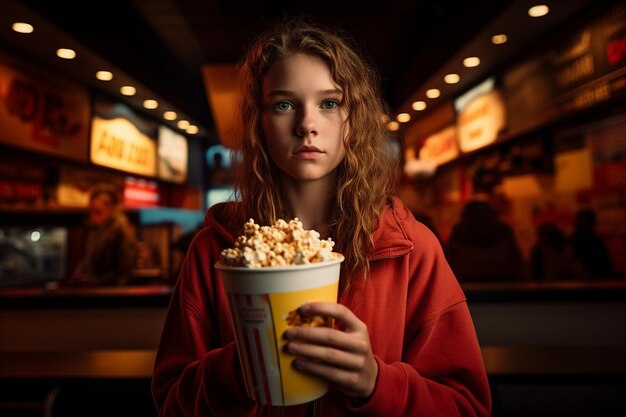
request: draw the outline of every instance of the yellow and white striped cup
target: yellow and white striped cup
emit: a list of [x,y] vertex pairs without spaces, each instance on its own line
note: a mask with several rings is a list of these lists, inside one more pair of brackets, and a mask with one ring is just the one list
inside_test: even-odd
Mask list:
[[263,404],[277,406],[295,405],[312,401],[324,395],[329,387],[325,381],[298,371],[291,366],[295,356],[284,351],[285,340],[282,336],[289,326],[286,319],[288,314],[305,303],[319,301],[336,302],[340,269],[340,264],[345,258],[337,253],[337,257],[329,261],[309,264],[280,267],[251,268],[216,265],[229,298],[232,318],[239,356],[243,371],[247,392],[251,399]]

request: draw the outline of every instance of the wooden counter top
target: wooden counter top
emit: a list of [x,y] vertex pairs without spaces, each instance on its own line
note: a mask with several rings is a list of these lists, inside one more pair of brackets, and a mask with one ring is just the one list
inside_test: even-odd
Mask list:
[[103,350],[99,351],[75,352],[0,352],[0,378],[151,378],[154,361],[156,354],[155,350]]
[[127,307],[155,307],[159,306],[166,307],[169,302],[174,287],[167,285],[144,285],[140,286],[83,287],[62,287],[54,288],[32,287],[5,288],[0,290],[0,309],[5,308],[53,308],[60,307],[64,308]]
[[483,283],[479,282],[461,283],[463,289],[469,302],[514,302],[518,301],[531,302],[538,302],[547,301],[551,302],[570,301],[576,302],[581,301],[626,301],[626,279],[606,279],[602,280],[569,280],[547,281],[493,282]]
[[[153,350],[102,350],[82,352],[0,352],[0,378],[151,378],[156,352]],[[486,346],[481,349],[488,376],[605,375],[626,375],[626,346],[592,347],[526,347]]]
[[569,375],[573,374],[594,375],[626,374],[626,346],[568,346],[564,347],[560,346],[541,347],[531,346],[523,347],[487,346],[482,348],[483,359],[489,376],[503,375]]
[[[55,308],[130,307],[167,307],[173,290],[171,285],[144,285],[142,286],[93,287],[60,287],[56,288],[30,287],[0,289],[0,309],[15,308]],[[461,283],[469,303],[515,302],[626,302],[626,279],[612,279],[608,280],[570,280],[537,282],[531,281],[520,282],[478,283]]]

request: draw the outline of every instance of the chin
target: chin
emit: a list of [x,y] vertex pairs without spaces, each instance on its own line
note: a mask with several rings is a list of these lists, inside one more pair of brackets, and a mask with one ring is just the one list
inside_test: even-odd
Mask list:
[[289,176],[297,181],[308,182],[321,180],[327,178],[335,172],[333,171],[329,172],[304,172],[290,173]]
[[316,181],[329,178],[335,175],[337,171],[337,166],[333,167],[327,166],[319,166],[322,164],[306,164],[299,163],[295,164],[290,164],[279,169],[289,178],[296,181],[307,182]]

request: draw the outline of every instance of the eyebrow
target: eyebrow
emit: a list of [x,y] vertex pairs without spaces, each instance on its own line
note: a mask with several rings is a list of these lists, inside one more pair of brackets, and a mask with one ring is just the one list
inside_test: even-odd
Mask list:
[[[283,96],[290,96],[294,95],[294,93],[288,90],[273,90],[267,94],[268,97]],[[322,90],[317,92],[318,95],[324,95],[335,94],[340,95],[344,92],[340,89],[329,89],[327,90]]]

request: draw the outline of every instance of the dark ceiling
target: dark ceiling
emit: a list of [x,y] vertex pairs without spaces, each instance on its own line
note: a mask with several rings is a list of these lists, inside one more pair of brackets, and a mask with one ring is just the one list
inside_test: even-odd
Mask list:
[[[402,105],[457,53],[499,16],[515,4],[525,9],[535,3],[525,0],[485,0],[479,1],[433,0],[394,0],[318,2],[294,0],[252,1],[232,0],[111,0],[101,2],[66,0],[18,0],[24,5],[94,52],[155,92],[210,130],[214,127],[201,72],[202,64],[237,63],[251,39],[271,23],[286,17],[297,16],[342,29],[349,34],[380,71],[384,96],[391,108],[396,110]],[[553,0],[542,2],[557,5],[554,9],[578,7],[590,1],[581,0]],[[527,30],[521,19],[529,20],[522,10],[519,24],[509,25],[510,39],[515,39],[515,32],[521,33]]]
[[384,93],[390,107],[395,108],[419,85],[425,80],[485,24],[502,11],[511,1],[489,0],[474,2],[447,0],[395,0],[315,2],[310,1],[174,0],[116,0],[101,2],[22,0],[21,2],[101,56],[158,93],[208,127],[213,125],[200,71],[202,63],[233,63],[239,60],[251,38],[273,22],[289,16],[298,16],[343,29],[350,35],[379,69]]

